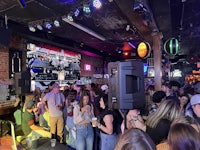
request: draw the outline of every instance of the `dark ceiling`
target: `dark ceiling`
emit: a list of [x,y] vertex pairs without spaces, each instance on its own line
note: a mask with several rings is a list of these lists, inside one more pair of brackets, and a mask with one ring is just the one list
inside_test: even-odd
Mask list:
[[[200,15],[200,0],[163,0],[162,1],[155,0],[103,0],[102,8],[97,10],[92,9],[90,14],[86,14],[81,11],[85,4],[91,4],[92,0],[26,0],[26,6],[23,7],[20,2],[21,0],[0,0],[0,16],[3,20],[0,26],[5,26],[5,14],[8,18],[8,27],[11,28],[11,24],[16,23],[14,27],[20,26],[24,30],[15,29],[15,32],[26,34],[31,39],[43,41],[50,41],[53,43],[58,43],[62,46],[80,52],[90,52],[105,57],[112,57],[118,59],[122,58],[121,54],[118,53],[118,50],[123,49],[124,51],[129,50],[133,52],[133,56],[135,56],[136,50],[127,43],[129,42],[136,47],[140,41],[146,41],[152,44],[152,32],[158,31],[162,33],[163,37],[163,45],[166,40],[172,37],[177,38],[180,42],[180,50],[178,56],[173,58],[179,58],[179,56],[185,56],[193,54],[196,56],[200,55],[199,46],[200,48],[200,19],[199,21]],[[44,28],[42,31],[36,30],[36,32],[32,33],[28,30],[28,26],[39,24],[43,25],[48,21],[53,23],[55,19],[59,20],[61,25],[60,27],[53,27],[50,31]],[[74,14],[76,9],[80,10],[79,16],[75,17],[73,23],[71,24],[66,21],[68,14]],[[133,4],[138,1],[142,2],[142,10],[137,8],[134,10]],[[83,31],[78,28],[80,28],[86,31]]]
[[177,58],[181,58],[179,56],[185,57],[189,56],[193,57],[200,57],[200,50],[199,52],[200,44],[199,46],[200,40],[200,19],[199,21],[200,15],[200,1],[198,0],[162,0],[162,3],[157,1],[158,0],[149,0],[151,9],[155,17],[156,22],[157,26],[162,33],[163,35],[163,39],[164,43],[167,39],[174,37],[179,40],[180,45],[180,49]]

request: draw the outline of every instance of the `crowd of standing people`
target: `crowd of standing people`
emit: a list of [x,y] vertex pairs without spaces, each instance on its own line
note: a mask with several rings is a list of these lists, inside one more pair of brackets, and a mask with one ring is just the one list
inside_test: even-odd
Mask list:
[[108,107],[108,97],[109,87],[105,83],[104,85],[92,84],[83,85],[79,79],[75,83],[65,87],[63,91],[60,91],[60,87],[58,83],[51,83],[48,88],[42,92],[38,88],[35,92],[35,94],[32,100],[25,102],[22,123],[22,129],[27,138],[32,138],[32,142],[42,137],[46,137],[56,139],[61,143],[66,145],[68,149],[85,150],[156,150],[176,150],[189,149],[200,150],[200,84],[192,85],[187,85],[181,86],[181,84],[175,81],[167,82],[162,84],[162,88],[158,91],[155,91],[154,86],[150,85],[146,91],[146,106],[143,108],[134,108],[123,115],[120,110],[115,110]]

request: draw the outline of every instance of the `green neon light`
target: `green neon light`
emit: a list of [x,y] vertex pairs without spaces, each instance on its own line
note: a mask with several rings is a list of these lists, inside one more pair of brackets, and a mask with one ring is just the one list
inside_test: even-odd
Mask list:
[[173,40],[172,38],[170,41],[169,47],[170,49],[170,54],[173,54],[173,44],[172,46],[173,42],[172,44]]

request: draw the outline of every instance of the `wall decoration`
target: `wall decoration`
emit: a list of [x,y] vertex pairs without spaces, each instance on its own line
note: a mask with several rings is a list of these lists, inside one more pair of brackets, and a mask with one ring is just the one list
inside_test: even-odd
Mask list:
[[9,75],[12,79],[14,77],[14,73],[19,72],[23,71],[22,70],[22,51],[11,49],[9,51],[9,69],[10,67],[9,71]]
[[151,51],[151,47],[149,43],[145,42],[141,42],[138,46],[137,51],[139,57],[144,59],[150,56]]
[[173,38],[171,38],[167,40],[164,45],[164,49],[166,53],[172,55],[176,55],[178,53],[180,46],[179,48],[179,43],[177,39]]

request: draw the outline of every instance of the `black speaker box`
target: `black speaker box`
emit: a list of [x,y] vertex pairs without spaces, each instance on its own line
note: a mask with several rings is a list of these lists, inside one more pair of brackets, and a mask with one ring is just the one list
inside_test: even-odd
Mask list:
[[9,47],[9,45],[12,33],[11,29],[7,29],[4,27],[0,27],[0,45],[3,45],[5,47]]
[[16,72],[14,76],[15,80],[15,93],[18,95],[22,95],[26,94],[31,93],[31,76],[29,71],[27,70],[28,71],[24,71],[17,73]]
[[130,61],[118,62],[111,62],[108,64],[109,82],[109,106],[110,108],[119,109],[126,109],[124,110],[133,109],[139,109],[144,107],[145,105],[145,98],[144,83],[144,79],[143,62],[142,62],[138,60],[128,60]]

